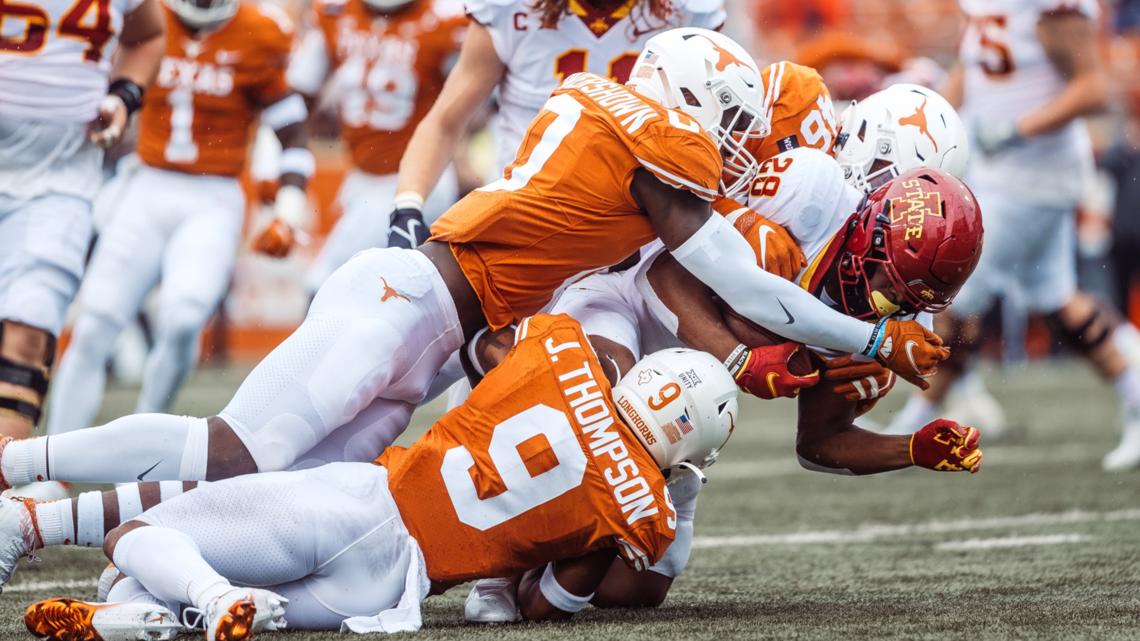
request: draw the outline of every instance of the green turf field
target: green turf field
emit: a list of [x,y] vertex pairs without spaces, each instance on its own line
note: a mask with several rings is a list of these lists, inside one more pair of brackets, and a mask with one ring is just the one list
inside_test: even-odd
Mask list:
[[[1099,458],[1116,443],[1115,398],[1080,365],[1037,365],[988,380],[1024,431],[1002,444],[986,445],[984,469],[975,476],[911,470],[869,478],[839,477],[804,471],[794,462],[792,403],[751,401],[721,462],[710,470],[710,483],[699,504],[694,559],[662,608],[650,611],[586,611],[570,624],[476,628],[462,625],[463,587],[426,603],[426,627],[417,638],[554,639],[915,639],[1139,639],[1140,628],[1140,473],[1110,476],[1099,471]],[[33,600],[63,594],[91,598],[102,557],[95,551],[54,551],[43,555],[43,563],[22,566],[10,588],[0,597],[0,640],[28,638],[19,615]],[[177,408],[192,414],[218,410],[239,378],[232,373],[200,371]],[[112,391],[107,416],[130,409],[134,396],[130,390]],[[901,403],[906,390],[898,389],[872,415],[881,419]],[[409,435],[418,434],[437,412],[422,411]],[[295,634],[285,637],[295,640],[346,638],[337,634]]]

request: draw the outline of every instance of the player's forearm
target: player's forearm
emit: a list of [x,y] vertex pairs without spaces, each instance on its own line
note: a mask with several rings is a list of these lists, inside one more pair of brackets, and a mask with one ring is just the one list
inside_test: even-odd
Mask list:
[[869,347],[874,326],[841,314],[790,282],[768,273],[756,265],[754,253],[746,240],[721,217],[712,215],[694,234],[672,253],[679,263],[714,291],[738,313],[761,326],[793,341],[847,353],[862,353]]
[[796,447],[797,454],[805,467],[817,471],[859,475],[875,474],[912,466],[909,450],[910,436],[891,436],[873,433],[848,424],[844,428],[816,438],[801,438]]
[[939,91],[947,101],[956,109],[960,108],[963,101],[964,85],[964,69],[961,63],[955,63],[948,74],[945,82]]
[[[307,111],[303,111],[299,120],[275,130],[282,147],[281,171],[279,181],[280,186],[292,186],[304,190],[315,169],[315,159],[308,146],[309,139],[306,123]],[[297,101],[301,100],[300,96],[296,95]]]
[[712,298],[710,290],[685,269],[670,254],[661,254],[645,275],[658,298],[678,319],[677,337],[685,344],[693,348],[710,353],[724,362],[740,342],[726,325]]
[[165,47],[163,15],[158,0],[146,0],[124,18],[123,28],[110,76],[112,80],[123,78],[131,81],[143,87],[147,86],[156,76]]
[[456,153],[457,146],[468,123],[462,118],[450,118],[436,112],[440,106],[437,101],[437,105],[417,126],[400,162],[396,194],[413,192],[425,198],[431,192],[449,163]]
[[1018,134],[1023,137],[1031,137],[1051,132],[1062,127],[1077,118],[1104,110],[1108,103],[1108,90],[1106,81],[1102,74],[1092,69],[1071,79],[1063,91],[1047,104],[1021,118],[1016,124]]

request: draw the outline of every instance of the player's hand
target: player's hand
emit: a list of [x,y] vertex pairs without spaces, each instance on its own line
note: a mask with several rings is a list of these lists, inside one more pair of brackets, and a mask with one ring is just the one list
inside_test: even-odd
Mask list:
[[797,242],[784,227],[765,218],[752,210],[748,210],[733,221],[733,225],[746,239],[752,247],[756,255],[758,265],[768,272],[787,280],[793,280],[807,264],[804,255]]
[[388,239],[388,247],[399,247],[409,249],[415,248],[428,239],[429,235],[429,229],[425,223],[421,210],[413,207],[396,208],[390,215],[390,225]]
[[980,151],[986,156],[991,156],[1016,143],[1021,139],[1014,120],[1008,119],[995,118],[980,121],[974,130],[974,137]]
[[278,218],[273,220],[263,231],[256,236],[253,243],[253,248],[256,252],[275,258],[282,258],[288,255],[296,243],[295,233],[292,226]]
[[929,383],[925,380],[935,373],[938,363],[949,357],[950,349],[944,346],[941,338],[914,320],[883,319],[878,323],[879,331],[885,332],[873,353],[863,355],[872,356],[903,379],[924,390],[929,388]]
[[896,379],[895,374],[877,361],[857,360],[851,355],[845,355],[828,361],[823,374],[824,379],[830,382],[835,393],[849,401],[863,401],[876,400],[883,397],[892,389]]
[[948,419],[938,419],[926,425],[911,436],[910,447],[910,458],[914,465],[937,471],[968,471],[975,474],[980,468],[984,452],[979,448],[980,433],[976,428],[964,426]]
[[762,399],[771,399],[779,397],[795,398],[801,389],[815,386],[819,380],[818,370],[803,376],[793,374],[789,369],[789,361],[796,352],[804,346],[790,341],[775,345],[750,348],[744,364],[737,372],[734,377],[740,388]]
[[89,140],[105,149],[112,147],[121,139],[128,120],[128,111],[123,99],[116,95],[108,94],[103,98],[98,107],[97,117],[88,124],[87,131]]

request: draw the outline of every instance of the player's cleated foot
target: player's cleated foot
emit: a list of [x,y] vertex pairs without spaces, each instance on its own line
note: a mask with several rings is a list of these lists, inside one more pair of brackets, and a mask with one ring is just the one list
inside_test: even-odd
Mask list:
[[1102,468],[1109,472],[1120,472],[1132,470],[1140,467],[1140,425],[1127,425],[1118,446],[1113,450],[1106,454],[1102,461]]
[[108,595],[121,573],[113,563],[108,563],[99,576],[97,583],[96,602],[104,602],[108,601]]
[[464,617],[467,622],[474,623],[504,623],[517,621],[519,617],[516,602],[517,587],[514,581],[510,579],[497,578],[481,580],[475,583],[465,602],[464,611]]
[[28,498],[40,502],[56,501],[70,498],[70,484],[54,480],[36,482],[4,491],[5,496]]
[[25,612],[24,620],[28,630],[39,639],[54,641],[164,641],[172,639],[184,629],[170,609],[154,604],[129,602],[107,603],[89,603],[68,598],[52,598],[32,604]]
[[0,499],[0,592],[8,582],[13,574],[20,559],[30,554],[42,546],[42,539],[32,517],[30,501],[13,498]]
[[267,590],[252,588],[235,588],[214,599],[206,609],[206,641],[245,641],[252,638],[256,632],[281,630],[286,628],[285,609],[288,599]]

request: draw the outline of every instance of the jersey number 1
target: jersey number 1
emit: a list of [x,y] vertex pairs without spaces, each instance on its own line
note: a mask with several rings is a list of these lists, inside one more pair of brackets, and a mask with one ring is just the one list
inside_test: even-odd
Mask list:
[[[583,481],[587,460],[576,435],[564,413],[544,404],[537,404],[494,426],[487,453],[494,469],[506,489],[495,496],[480,498],[472,472],[476,464],[471,452],[462,445],[449,449],[444,456],[441,472],[445,487],[460,521],[481,531],[490,529],[562,495],[580,485]],[[546,469],[532,475],[521,449],[524,444],[541,444],[540,452],[554,457],[553,465],[547,462]]]

